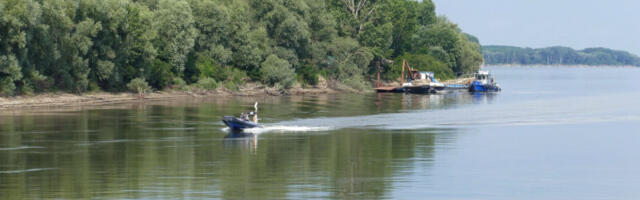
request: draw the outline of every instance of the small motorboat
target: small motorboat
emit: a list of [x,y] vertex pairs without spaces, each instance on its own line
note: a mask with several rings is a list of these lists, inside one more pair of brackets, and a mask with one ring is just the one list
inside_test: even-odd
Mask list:
[[263,126],[259,124],[248,120],[233,116],[224,116],[222,120],[224,124],[228,126],[230,129],[235,130],[241,130],[251,128],[259,128]]
[[[257,101],[254,105],[254,109],[256,109],[252,112],[248,112],[247,114],[242,113],[240,117],[230,116],[224,116],[222,119],[223,123],[229,127],[232,131],[240,131],[244,129],[255,128],[260,128],[263,126],[258,123],[258,105]],[[253,121],[249,120],[249,116],[253,116]]]
[[495,82],[493,77],[492,76],[488,71],[479,71],[479,72],[475,74],[475,79],[470,86],[469,89],[470,92],[496,92],[501,91],[501,89],[499,85]]

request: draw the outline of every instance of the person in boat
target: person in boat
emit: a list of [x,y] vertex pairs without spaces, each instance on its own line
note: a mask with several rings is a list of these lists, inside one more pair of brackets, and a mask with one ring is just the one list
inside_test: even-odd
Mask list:
[[240,114],[240,119],[241,119],[245,121],[249,121],[249,117],[247,113],[246,115],[244,112]]
[[251,112],[253,116],[253,122],[257,124],[258,122],[258,102],[255,102],[254,107],[254,112]]
[[254,112],[252,111],[248,113],[247,116],[247,122],[249,119],[249,117],[252,117],[254,123],[258,123],[258,121],[257,112]]
[[[245,121],[253,121],[254,123],[258,123],[257,113],[252,111],[250,111],[246,113],[241,113],[240,115],[240,119],[244,120]],[[250,119],[251,117],[252,119],[252,120]]]
[[[249,111],[246,113],[241,113],[239,118],[242,120],[247,121],[251,121],[255,123],[258,123],[257,108],[258,103],[256,102],[254,106],[254,107],[256,111]],[[250,120],[250,117],[252,117],[252,120]]]

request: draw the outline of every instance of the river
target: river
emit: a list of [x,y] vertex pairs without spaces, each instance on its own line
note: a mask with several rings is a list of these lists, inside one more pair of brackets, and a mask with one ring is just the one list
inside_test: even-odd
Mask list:
[[[28,113],[0,115],[0,199],[66,199],[73,198],[116,199],[458,199],[640,199],[640,97],[640,68],[592,67],[488,67],[504,90],[495,94],[454,93],[435,95],[383,94],[354,95],[344,94],[271,97],[236,97],[174,100],[158,102],[120,104],[62,111],[45,109]],[[249,110],[255,101],[260,103],[260,117],[266,128],[249,130],[247,134],[229,134],[220,121],[221,116],[235,114]]]

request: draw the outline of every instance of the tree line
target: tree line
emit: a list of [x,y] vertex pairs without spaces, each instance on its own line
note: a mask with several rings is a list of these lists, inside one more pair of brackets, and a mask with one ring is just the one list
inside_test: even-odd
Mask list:
[[621,51],[604,48],[589,48],[582,50],[575,50],[571,48],[558,46],[554,47],[542,48],[535,49],[531,48],[524,48],[509,46],[483,46],[483,53],[486,64],[511,64],[534,65],[599,65],[622,66],[640,66],[640,57],[625,51]]
[[434,3],[429,0],[420,1],[406,0],[56,0],[0,0],[0,95],[23,95],[54,91],[81,92],[98,90],[111,91],[162,89],[170,87],[186,88],[194,86],[206,89],[214,89],[221,86],[233,90],[249,81],[259,81],[265,84],[286,89],[297,82],[303,85],[316,85],[319,75],[356,89],[365,89],[368,81],[381,68],[385,79],[398,79],[401,59],[407,59],[411,63],[420,63],[418,69],[436,71],[441,78],[449,78],[477,70],[483,61],[478,39],[462,32],[456,25],[445,18],[436,16]]

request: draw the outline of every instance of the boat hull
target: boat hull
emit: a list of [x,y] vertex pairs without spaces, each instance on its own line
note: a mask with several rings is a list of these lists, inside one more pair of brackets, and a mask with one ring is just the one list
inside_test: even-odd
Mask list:
[[239,118],[232,116],[224,116],[222,120],[224,124],[228,126],[230,129],[235,130],[241,130],[251,128],[257,128],[262,127],[262,125],[252,122],[243,120]]
[[403,93],[405,92],[404,88],[400,87],[377,87],[379,88],[375,88],[376,92],[381,93]]
[[470,85],[469,90],[471,92],[496,92],[501,91],[501,88],[496,85],[492,84],[483,84],[477,81],[475,81]]
[[422,86],[409,86],[403,87],[405,91],[405,92],[409,93],[418,94],[434,94],[444,90],[445,88],[444,86],[440,87],[441,86],[433,86],[426,85]]

